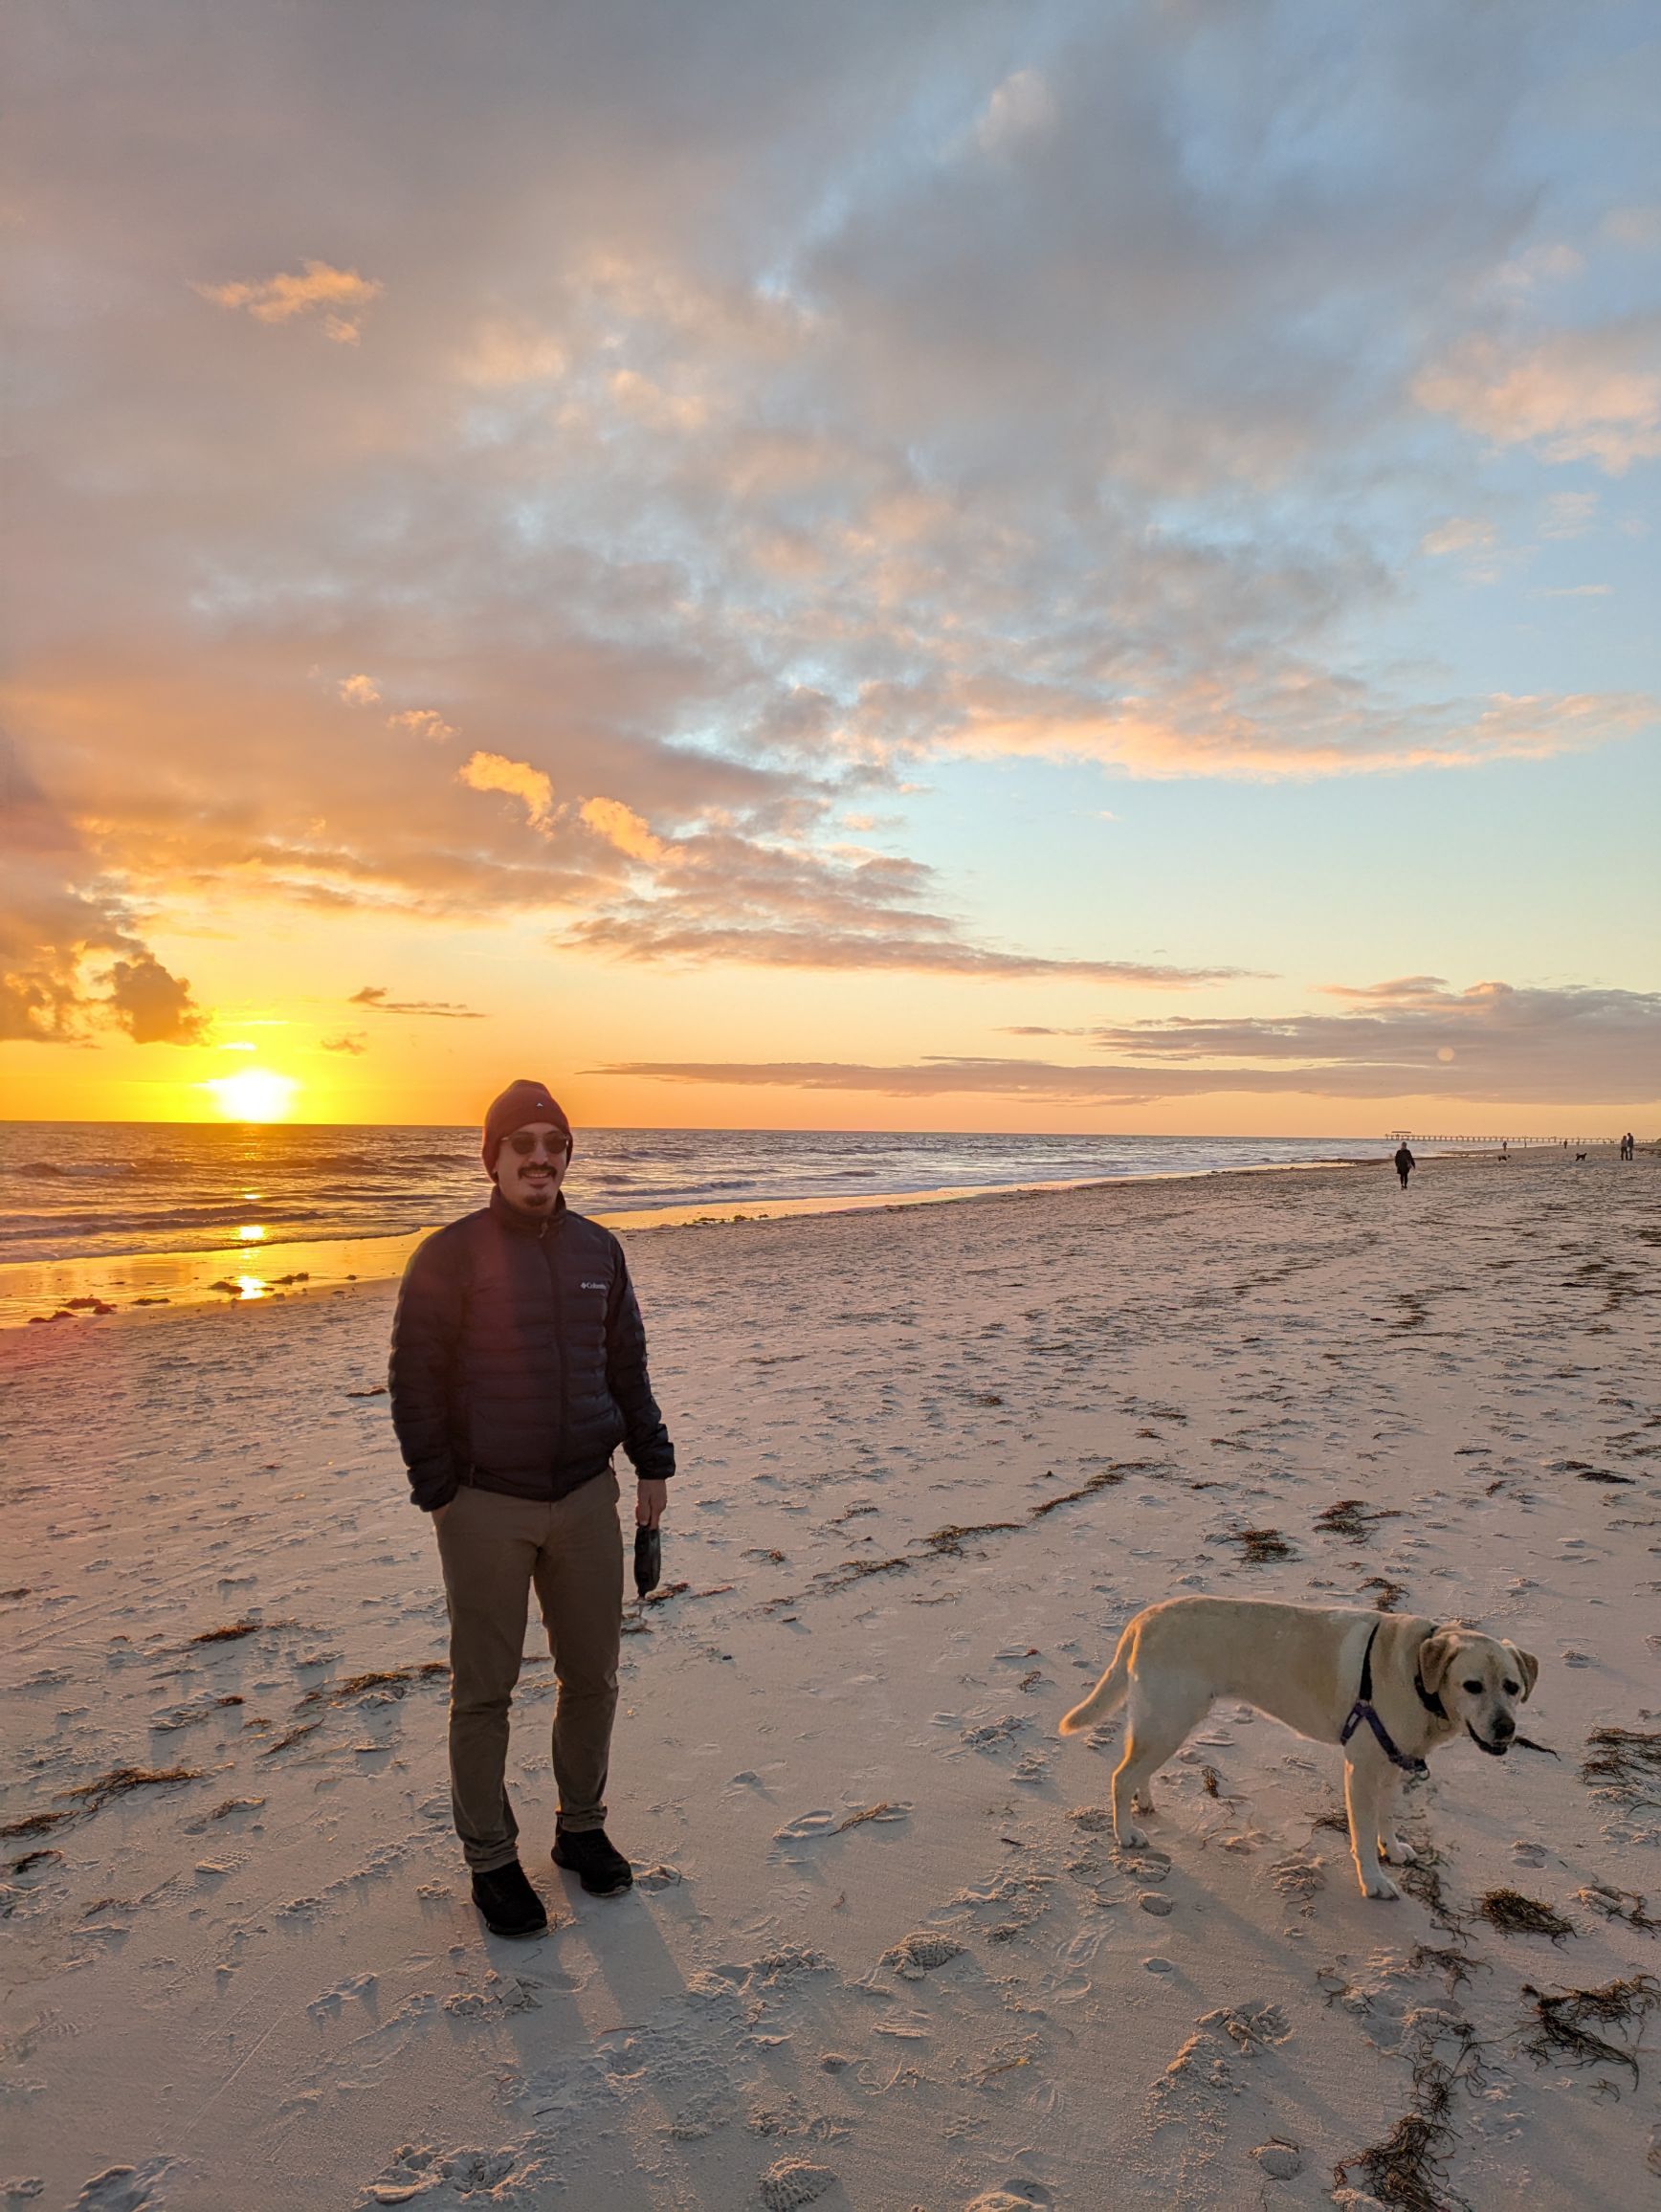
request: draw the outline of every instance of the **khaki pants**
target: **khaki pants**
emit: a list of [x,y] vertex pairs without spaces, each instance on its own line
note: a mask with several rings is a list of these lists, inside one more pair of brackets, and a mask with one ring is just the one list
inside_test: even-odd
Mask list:
[[559,1685],[551,1736],[561,1826],[576,1831],[602,1827],[620,1647],[623,1559],[616,1476],[609,1471],[557,1501],[536,1503],[464,1484],[436,1527],[451,1631],[452,1686],[449,1736],[454,1819],[469,1869],[482,1873],[515,1862],[519,1830],[505,1785],[510,1706],[520,1669],[529,1590],[535,1587]]

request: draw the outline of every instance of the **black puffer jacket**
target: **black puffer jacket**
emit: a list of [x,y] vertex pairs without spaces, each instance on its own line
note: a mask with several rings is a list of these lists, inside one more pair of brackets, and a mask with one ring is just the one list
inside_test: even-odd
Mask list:
[[546,1221],[529,1221],[493,1191],[490,1206],[427,1237],[407,1266],[394,1317],[389,1376],[391,1414],[416,1504],[428,1512],[449,1501],[463,1482],[534,1500],[560,1498],[605,1471],[621,1444],[643,1480],[674,1475],[674,1452],[648,1377],[644,1327],[620,1244],[609,1230],[568,1209],[562,1196]]

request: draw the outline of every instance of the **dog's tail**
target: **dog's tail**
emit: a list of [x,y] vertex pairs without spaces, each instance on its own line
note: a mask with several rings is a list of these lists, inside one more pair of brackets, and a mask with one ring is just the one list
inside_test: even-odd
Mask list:
[[1080,1733],[1100,1718],[1115,1712],[1123,1701],[1129,1686],[1129,1663],[1136,1639],[1136,1626],[1133,1622],[1122,1632],[1112,1663],[1086,1698],[1063,1716],[1059,1723],[1059,1734],[1065,1736]]

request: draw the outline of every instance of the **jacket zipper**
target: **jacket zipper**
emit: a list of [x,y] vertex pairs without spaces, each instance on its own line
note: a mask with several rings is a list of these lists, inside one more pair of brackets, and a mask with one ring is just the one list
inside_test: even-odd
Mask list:
[[548,1228],[559,1226],[556,1214],[539,1225],[538,1239],[543,1248],[554,1324],[554,1339],[559,1364],[559,1400],[553,1463],[549,1471],[551,1488],[557,1481],[560,1468],[563,1463],[568,1424],[568,1377],[563,1325],[564,1318],[557,1272],[547,1241]]

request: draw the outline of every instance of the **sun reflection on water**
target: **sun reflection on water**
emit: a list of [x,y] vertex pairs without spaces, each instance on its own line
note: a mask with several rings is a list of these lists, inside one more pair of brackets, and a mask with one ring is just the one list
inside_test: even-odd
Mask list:
[[240,1299],[244,1301],[256,1299],[269,1295],[269,1287],[263,1278],[244,1273],[234,1278],[239,1287]]
[[255,1224],[244,1224],[237,1227],[235,1234],[242,1243],[256,1243],[265,1240],[267,1233],[265,1226]]

